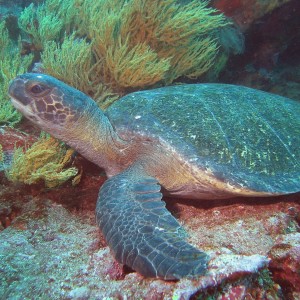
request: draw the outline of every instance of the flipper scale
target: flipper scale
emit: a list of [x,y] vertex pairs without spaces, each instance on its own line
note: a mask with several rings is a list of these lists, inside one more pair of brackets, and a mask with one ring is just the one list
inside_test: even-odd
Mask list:
[[181,279],[182,277],[202,275],[205,271],[206,265],[208,258],[206,254],[186,242],[182,233],[183,230],[178,222],[165,207],[157,180],[149,176],[140,168],[133,167],[107,180],[104,184],[100,191],[97,204],[96,213],[97,221],[104,235],[107,242],[114,254],[118,262],[127,265],[141,274],[147,277],[156,277],[167,280]]

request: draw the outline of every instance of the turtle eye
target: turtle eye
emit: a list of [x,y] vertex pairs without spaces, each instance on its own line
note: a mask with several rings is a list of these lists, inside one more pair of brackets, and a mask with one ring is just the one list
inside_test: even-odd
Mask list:
[[34,94],[38,94],[44,92],[46,89],[46,87],[42,85],[38,84],[33,85],[30,89],[30,91]]
[[32,84],[29,88],[29,92],[34,95],[39,95],[43,94],[49,90],[50,89],[46,86],[42,84],[34,83],[36,84]]

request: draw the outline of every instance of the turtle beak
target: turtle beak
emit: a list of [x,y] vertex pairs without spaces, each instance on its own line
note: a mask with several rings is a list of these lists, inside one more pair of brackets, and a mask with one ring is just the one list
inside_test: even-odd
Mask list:
[[26,84],[26,80],[25,80],[19,76],[18,75],[11,83],[8,90],[8,93],[11,98],[11,102],[14,107],[22,114],[34,122],[34,119],[36,119],[35,115],[32,110],[31,104],[32,100],[26,93],[25,84]]
[[25,93],[25,82],[22,78],[18,77],[12,81],[9,87],[8,93],[12,99],[12,103],[13,105],[17,102],[18,102],[23,105],[26,106],[31,102],[31,100]]

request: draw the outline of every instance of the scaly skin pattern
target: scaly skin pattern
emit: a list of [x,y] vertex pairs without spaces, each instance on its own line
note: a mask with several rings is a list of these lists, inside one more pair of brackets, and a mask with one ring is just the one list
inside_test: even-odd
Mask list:
[[143,275],[147,277],[157,277],[166,280],[171,280],[200,275],[204,273],[208,256],[189,244],[184,239],[184,233],[180,225],[165,207],[165,203],[161,199],[160,187],[155,179],[144,174],[142,168],[136,167],[132,167],[106,181],[100,191],[96,211],[97,221],[107,242],[114,254],[117,261],[129,266]]
[[[208,258],[206,254],[187,243],[180,225],[166,209],[160,191],[161,186],[166,194],[186,198],[213,199],[240,195],[247,196],[266,196],[296,192],[300,190],[299,141],[300,132],[299,115],[299,104],[291,100],[245,88],[226,85],[193,85],[177,86],[136,93],[123,97],[104,114],[89,97],[54,78],[46,75],[29,73],[17,77],[12,83],[9,89],[13,104],[20,112],[43,130],[64,141],[88,159],[104,168],[109,178],[100,190],[96,210],[97,221],[117,261],[127,265],[147,277],[158,277],[166,280],[177,279],[188,276],[198,276],[204,273]],[[222,103],[226,107],[225,116],[222,108]]]

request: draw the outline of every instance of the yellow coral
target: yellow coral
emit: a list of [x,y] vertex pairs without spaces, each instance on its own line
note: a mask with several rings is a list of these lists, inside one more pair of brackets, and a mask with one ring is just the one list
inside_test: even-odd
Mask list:
[[106,55],[105,67],[109,71],[103,75],[103,81],[110,82],[115,89],[120,89],[120,87],[132,87],[134,88],[139,87],[141,88],[147,86],[164,79],[165,73],[170,69],[170,59],[159,58],[157,53],[150,48],[150,46],[145,43],[140,43],[133,46],[132,48],[128,46],[127,40],[123,45],[120,40],[119,46],[118,44],[108,48]]
[[[19,21],[21,28],[33,36],[33,41],[43,48],[42,59],[45,71],[76,87],[94,98],[98,98],[100,102],[106,102],[103,107],[117,98],[110,96],[111,90],[119,95],[125,94],[127,90],[142,88],[156,84],[162,85],[170,83],[180,76],[197,77],[208,71],[214,62],[218,51],[218,37],[216,33],[220,28],[228,26],[230,22],[213,8],[208,7],[208,1],[202,1],[194,0],[187,4],[180,4],[173,0],[64,0],[46,0],[44,4],[35,9],[32,5],[22,13]],[[56,27],[57,31],[51,32],[55,35],[50,38],[57,42],[49,41],[49,34],[43,24],[49,24],[50,28]],[[64,26],[61,30],[61,23],[55,27],[56,21],[52,15],[57,16]],[[67,35],[61,36],[64,29]]]
[[64,169],[69,163],[74,151],[66,148],[66,147],[52,137],[46,136],[41,136],[39,140],[28,149],[24,153],[22,148],[15,149],[12,164],[8,170],[6,170],[6,176],[10,181],[15,182],[28,184],[37,183],[43,180],[46,186],[50,188],[55,187],[63,183],[69,179],[75,176],[78,172],[77,168],[72,167]]
[[[82,4],[81,15],[89,15],[88,29],[86,33],[93,42],[93,50],[99,60],[103,61],[99,72],[106,84],[118,83],[115,89],[120,90],[125,87],[143,87],[163,81],[168,84],[180,76],[196,77],[201,75],[207,71],[213,63],[218,50],[218,43],[215,36],[215,32],[218,28],[227,26],[230,24],[222,14],[216,14],[216,10],[207,7],[208,1],[193,1],[185,5],[179,4],[172,0],[154,0],[148,1],[142,0],[120,1],[97,1],[87,0]],[[147,67],[145,69],[145,63],[141,63],[149,58]],[[124,78],[130,78],[129,82]],[[101,11],[101,18],[98,17]],[[122,61],[127,63],[119,63]]]
[[264,16],[262,15],[273,10],[279,6],[283,5],[283,4],[288,2],[291,0],[275,0],[271,1],[259,1],[258,4],[258,13],[261,12],[258,16],[259,17]]
[[73,86],[88,95],[92,96],[97,103],[103,108],[107,107],[110,102],[118,98],[110,89],[101,82],[101,78],[95,74],[95,64],[92,55],[92,45],[83,39],[76,39],[74,34],[66,37],[61,45],[53,41],[46,42],[41,56],[43,63],[43,68],[45,72]]

